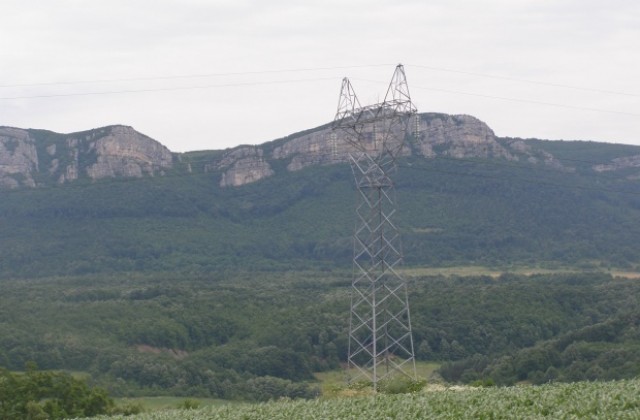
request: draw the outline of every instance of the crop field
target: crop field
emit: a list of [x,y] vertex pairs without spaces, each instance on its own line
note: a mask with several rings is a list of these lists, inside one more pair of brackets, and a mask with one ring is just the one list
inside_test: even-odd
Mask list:
[[567,384],[548,384],[544,385],[488,388],[452,388],[436,390],[429,387],[415,394],[365,396],[293,401],[286,400],[257,404],[244,404],[206,407],[199,410],[172,410],[152,412],[128,417],[99,417],[99,419],[157,420],[272,419],[436,419],[509,419],[520,418],[535,419],[539,418],[560,419],[588,418],[593,419],[640,419],[640,379],[608,382],[579,382]]

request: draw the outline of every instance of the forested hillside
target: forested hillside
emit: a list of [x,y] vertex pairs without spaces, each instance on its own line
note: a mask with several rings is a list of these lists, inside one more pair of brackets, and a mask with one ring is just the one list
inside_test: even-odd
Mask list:
[[[179,173],[162,177],[85,182],[62,186],[3,191],[0,203],[0,275],[7,277],[28,277],[138,271],[207,271],[240,268],[276,269],[320,267],[349,267],[355,195],[347,164],[308,167],[293,174],[289,172],[241,187],[225,188],[216,185],[217,174]],[[433,159],[407,158],[399,161],[397,188],[399,208],[397,219],[403,238],[407,265],[439,265],[582,264],[587,267],[634,267],[640,260],[636,245],[640,232],[640,188],[631,169],[598,173],[577,163],[572,171],[553,170],[543,165],[484,159],[462,159],[442,157]],[[625,146],[585,145],[605,150],[607,157],[627,151]],[[571,145],[584,154],[585,143]]]
[[[24,130],[4,127],[0,132],[0,174],[11,189],[0,189],[0,277],[30,277],[117,272],[208,272],[238,268],[272,269],[349,267],[355,196],[346,143],[331,143],[329,127],[325,125],[257,146],[242,146],[222,151],[206,151],[172,154],[158,142],[126,126],[113,126],[64,135],[43,130]],[[536,265],[580,264],[584,267],[634,267],[640,260],[635,244],[640,233],[640,147],[580,141],[547,141],[497,138],[488,126],[473,117],[428,113],[418,116],[419,133],[409,136],[395,178],[399,207],[396,220],[403,236],[405,260],[411,266],[474,265],[510,266],[514,264]]]

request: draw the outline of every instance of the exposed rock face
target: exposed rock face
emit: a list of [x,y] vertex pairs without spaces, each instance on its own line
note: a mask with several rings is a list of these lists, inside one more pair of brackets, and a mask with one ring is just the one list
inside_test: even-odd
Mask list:
[[82,176],[86,176],[93,180],[116,177],[140,177],[146,175],[162,174],[167,169],[172,167],[173,156],[169,150],[154,140],[137,132],[133,128],[124,126],[112,126],[85,132],[65,135],[37,130],[26,130],[0,126],[0,188],[33,187],[51,182],[62,183],[73,181]]
[[348,153],[353,149],[345,141],[336,134],[332,133],[331,128],[325,127],[317,131],[292,138],[273,150],[272,155],[273,159],[290,159],[290,163],[286,166],[289,171],[296,171],[311,165],[324,164],[329,164],[348,161]]
[[480,157],[499,157],[511,160],[516,158],[497,142],[494,133],[485,123],[471,116],[463,115],[423,114],[419,120],[417,142],[416,147],[418,153],[426,157],[434,157],[439,154],[457,158]]
[[79,175],[79,155],[80,155],[78,146],[79,144],[79,140],[74,138],[70,138],[65,140],[66,159],[67,163],[62,171],[59,171],[59,158],[53,158],[49,173],[54,174],[58,173],[57,182],[60,184],[78,179]]
[[38,157],[34,139],[32,139],[27,131],[19,129],[6,127],[0,127],[0,188],[9,189],[17,188],[22,186],[31,187],[35,186],[35,182],[33,176],[38,170]]
[[575,168],[570,168],[565,166],[550,153],[540,149],[534,149],[522,139],[507,139],[506,142],[509,150],[516,154],[515,160],[521,160],[517,155],[523,156],[528,163],[534,164],[543,163],[556,169],[571,172],[575,170]]
[[[442,114],[420,114],[417,120],[410,123],[410,130],[417,130],[417,135],[413,144],[406,145],[399,154],[404,155],[418,154],[427,157],[434,157],[438,155],[445,155],[453,157],[503,157],[509,159],[515,158],[511,153],[498,143],[492,130],[484,123],[474,117],[466,116],[454,116]],[[344,140],[340,134],[333,134],[330,128],[326,128],[294,138],[275,148],[272,154],[273,159],[292,159],[287,168],[292,171],[298,170],[313,164],[327,164],[348,161],[350,152],[354,151],[353,147]],[[376,148],[381,142],[382,133],[365,133],[363,140],[365,150],[370,153],[375,153]]]
[[[494,133],[485,123],[473,117],[465,115],[430,114],[418,114],[417,119],[409,123],[414,138],[411,143],[404,146],[398,154],[405,156],[414,154],[428,158],[443,156],[458,158],[500,158],[510,160],[528,159],[554,166],[559,165],[549,153],[534,151],[523,141],[515,142],[499,142]],[[228,152],[221,161],[208,165],[208,169],[217,169],[230,168],[222,175],[221,186],[237,186],[256,181],[273,174],[268,162],[272,160],[285,160],[287,171],[297,171],[311,165],[325,165],[349,161],[349,154],[356,150],[345,139],[341,133],[333,133],[329,125],[279,140],[272,149],[267,144],[251,148],[239,147]],[[366,132],[363,137],[363,149],[370,153],[375,153],[381,142],[381,133]]]
[[120,126],[115,126],[104,136],[90,143],[89,151],[96,154],[96,162],[86,168],[87,175],[93,179],[122,176],[127,177],[140,177],[145,174],[152,175],[157,171],[161,171],[172,167],[172,154],[167,148],[154,140],[137,132],[130,127]]
[[[288,141],[274,149],[271,155],[273,159],[291,159],[286,168],[290,171],[297,171],[311,165],[325,165],[349,161],[349,155],[357,149],[348,142],[344,133],[332,131],[330,127],[326,127],[314,132],[305,134],[299,137],[292,136]],[[383,134],[371,131],[363,133],[360,149],[374,155],[378,152],[383,139]],[[407,155],[411,153],[408,146],[401,151],[400,155]]]
[[214,169],[224,169],[228,168],[222,175],[220,186],[224,187],[235,186],[235,187],[254,182],[274,174],[269,164],[263,159],[263,150],[257,147],[248,147],[244,146],[233,150],[226,155],[219,163],[212,165]]
[[[416,154],[430,158],[440,154],[455,157],[501,157],[509,159],[518,159],[497,142],[493,131],[481,121],[469,116],[453,116],[442,114],[420,114],[417,120],[410,123],[410,130],[417,130],[418,134],[413,144],[406,144],[399,154],[404,156]],[[332,133],[331,127],[323,127],[315,131],[287,138],[284,142],[273,149],[270,158],[289,160],[287,167],[288,171],[296,171],[311,165],[323,165],[349,161],[349,154],[355,150],[340,133]],[[363,149],[370,153],[375,153],[382,137],[381,133],[367,132],[363,137]]]
[[631,168],[636,168],[640,167],[640,155],[636,155],[632,156],[624,157],[613,159],[610,164],[604,164],[595,165],[591,168],[598,172],[602,172],[620,170]]

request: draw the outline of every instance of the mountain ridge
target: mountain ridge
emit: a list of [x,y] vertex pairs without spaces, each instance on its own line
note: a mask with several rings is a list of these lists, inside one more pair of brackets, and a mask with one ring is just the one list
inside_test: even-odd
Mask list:
[[[171,171],[217,173],[219,187],[238,187],[273,176],[282,168],[292,173],[312,165],[328,165],[348,162],[351,148],[347,142],[331,132],[330,124],[325,124],[258,145],[241,145],[223,150],[175,153],[159,142],[126,125],[114,125],[62,135],[51,131],[0,126],[0,189],[32,188],[46,185],[67,184],[83,178],[93,181],[112,178],[139,178],[145,176],[162,176]],[[422,113],[412,122],[413,132],[409,135],[401,152],[402,157],[417,156],[428,160],[436,157],[494,159],[545,165],[558,170],[573,171],[573,166],[564,164],[551,153],[528,139],[498,138],[487,124],[472,116],[434,113]],[[596,163],[593,169],[600,172],[640,167],[640,147],[637,154],[617,157],[609,161]],[[376,139],[373,133],[365,133],[364,140],[371,153],[376,153]]]

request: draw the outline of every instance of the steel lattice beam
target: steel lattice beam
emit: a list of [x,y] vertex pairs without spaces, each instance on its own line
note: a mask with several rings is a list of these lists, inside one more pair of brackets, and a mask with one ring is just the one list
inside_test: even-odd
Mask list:
[[402,261],[400,236],[393,220],[397,208],[391,176],[395,170],[395,160],[402,150],[409,123],[417,111],[411,101],[403,66],[397,65],[383,102],[362,107],[348,78],[343,79],[338,109],[332,127],[334,133],[356,149],[349,156],[357,190],[356,223],[353,238],[353,256],[354,276],[352,281],[348,365],[352,381],[364,380],[372,382],[375,391],[380,381],[397,374],[416,379],[414,350],[406,282],[397,270]]

